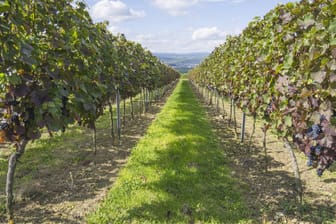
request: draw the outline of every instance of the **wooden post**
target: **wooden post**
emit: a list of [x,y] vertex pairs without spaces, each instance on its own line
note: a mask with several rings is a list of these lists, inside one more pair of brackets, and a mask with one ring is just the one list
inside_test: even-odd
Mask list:
[[245,127],[246,115],[244,111],[242,115],[242,119],[241,134],[241,143],[245,142],[244,141],[245,131]]
[[220,113],[219,104],[219,94],[217,89],[215,90],[216,92],[216,109],[217,113]]
[[114,128],[113,113],[113,109],[112,104],[110,99],[108,102],[110,117],[110,134],[112,138],[112,144],[114,144],[114,136],[115,138],[114,132]]
[[94,153],[95,156],[97,153],[97,140],[96,127],[94,122],[92,130],[92,141]]
[[221,97],[223,112],[223,116],[227,115],[226,114],[225,109],[224,96]]
[[145,111],[147,114],[149,107],[149,93],[148,88],[145,88]]
[[146,99],[145,92],[145,88],[143,88],[142,91],[142,95],[143,109],[143,113],[145,114],[147,109],[146,106]]
[[133,102],[133,98],[131,95],[130,99],[131,111],[131,117],[133,121],[134,119],[134,113]]
[[117,114],[117,130],[118,140],[120,144],[121,134],[121,124],[120,109],[120,94],[119,89],[117,89],[116,98]]
[[234,123],[235,137],[238,138],[237,127],[236,111],[236,109],[235,100],[234,102],[233,100],[233,115]]
[[229,127],[231,125],[232,119],[233,104],[233,100],[234,99],[230,98],[230,107],[229,122]]
[[126,100],[124,97],[123,102],[123,126],[127,125],[126,124]]
[[139,109],[139,116],[140,118],[143,110],[142,103],[142,88],[139,95],[138,104],[139,108],[138,106]]

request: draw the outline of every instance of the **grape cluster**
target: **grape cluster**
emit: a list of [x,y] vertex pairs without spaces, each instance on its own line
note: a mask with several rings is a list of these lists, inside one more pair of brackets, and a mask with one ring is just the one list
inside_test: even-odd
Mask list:
[[[319,156],[321,153],[322,147],[318,144],[317,144],[310,147],[310,152],[307,156],[307,166],[312,167],[310,166],[314,166],[316,167],[318,162]],[[322,130],[319,124],[314,124],[310,127],[309,127],[306,133],[306,136],[311,139],[315,140],[318,139],[318,138],[322,132]],[[322,175],[324,170],[323,170],[319,168],[317,170],[317,175],[320,176]],[[322,117],[321,118],[322,120]]]
[[304,135],[306,138],[307,136],[306,140],[302,141],[303,148],[300,149],[305,152],[307,156],[307,166],[312,166],[317,167],[316,171],[318,176],[322,176],[323,172],[330,167],[333,162],[336,158],[335,146],[336,135],[334,131],[330,121],[323,115],[320,116],[320,122],[317,124],[313,124],[310,128],[309,127]]
[[9,128],[9,124],[5,121],[1,121],[3,122],[0,122],[0,130],[5,130]]
[[271,100],[267,105],[264,115],[266,117],[268,117],[276,108],[275,101],[276,103],[276,98],[273,96]]
[[11,122],[15,124],[16,125],[20,125],[19,114],[18,113],[14,113],[11,117]]
[[324,170],[320,168],[318,169],[317,170],[317,174],[318,176],[322,176],[322,175],[324,171]]
[[[211,84],[219,87],[227,93],[233,93],[239,98],[234,102],[244,110],[248,109],[250,113],[264,116],[265,121],[277,129],[277,135],[287,141],[292,138],[297,147],[308,156],[307,165],[311,166],[316,165],[317,174],[321,175],[336,159],[336,117],[331,117],[332,113],[336,114],[335,96],[332,91],[325,91],[325,89],[333,89],[335,80],[326,78],[329,70],[321,69],[311,74],[312,68],[319,68],[322,64],[332,62],[336,56],[336,52],[333,45],[326,45],[327,41],[324,31],[328,29],[334,31],[333,22],[335,11],[333,6],[335,1],[327,0],[318,1],[302,1],[298,4],[279,5],[263,17],[252,21],[240,35],[227,38],[225,42],[219,46],[198,66],[188,73],[191,79],[202,86]],[[311,48],[302,48],[302,43],[308,40],[318,47],[326,46],[324,51],[326,57],[311,57]],[[304,24],[299,15],[310,15],[309,22]],[[265,56],[265,51],[269,52],[269,49],[277,49],[269,53],[269,57],[276,60],[268,60]],[[298,60],[292,61],[293,57],[308,58],[309,63],[305,60]],[[310,79],[313,83],[307,82],[306,72],[311,75]],[[315,121],[320,114],[320,121]],[[317,122],[311,126],[311,121]],[[269,39],[275,40],[270,44]]]
[[306,157],[308,158],[307,161],[307,166],[309,166],[309,167],[314,165],[318,160],[318,156],[321,154],[322,148],[318,143],[317,145],[313,146],[310,147],[310,154]]
[[8,99],[5,103],[5,105],[10,106],[16,106],[20,103],[15,99]]
[[320,126],[316,124],[313,124],[307,131],[306,135],[308,136],[306,137],[313,138],[311,139],[316,140],[319,136],[322,131]]
[[62,96],[62,105],[61,109],[62,113],[63,116],[68,117],[69,115],[70,114],[68,109],[67,108],[68,97],[66,97]]

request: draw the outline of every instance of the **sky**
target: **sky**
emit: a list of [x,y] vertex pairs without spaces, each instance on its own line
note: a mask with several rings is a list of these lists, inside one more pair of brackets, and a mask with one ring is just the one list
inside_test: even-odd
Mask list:
[[88,6],[89,13],[95,22],[105,21],[109,21],[109,29],[113,34],[124,33],[127,39],[138,42],[144,47],[155,53],[181,53],[204,52],[211,52],[215,47],[224,42],[227,35],[238,35],[255,16],[263,16],[269,11],[279,4],[295,1],[293,0],[84,0]]

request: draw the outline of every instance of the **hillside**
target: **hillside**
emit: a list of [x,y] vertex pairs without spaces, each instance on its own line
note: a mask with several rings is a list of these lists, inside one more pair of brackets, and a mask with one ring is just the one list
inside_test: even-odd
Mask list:
[[203,52],[205,53],[189,53],[185,54],[165,53],[154,53],[154,55],[158,57],[161,61],[172,67],[182,73],[185,73],[199,64],[204,58],[208,56],[209,53]]

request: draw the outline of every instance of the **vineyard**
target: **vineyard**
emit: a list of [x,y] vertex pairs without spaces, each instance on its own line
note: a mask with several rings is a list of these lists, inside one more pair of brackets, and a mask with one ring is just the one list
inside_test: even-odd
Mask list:
[[[163,64],[148,51],[144,49],[138,44],[126,40],[124,36],[113,36],[107,29],[107,24],[102,23],[94,24],[87,11],[85,4],[80,2],[75,5],[68,1],[50,1],[46,3],[17,0],[19,1],[0,1],[1,28],[0,89],[0,106],[1,110],[0,143],[10,142],[15,144],[16,150],[9,158],[6,189],[8,218],[13,223],[14,212],[13,207],[13,187],[14,175],[17,162],[24,152],[28,142],[40,138],[44,129],[52,136],[54,132],[60,131],[65,132],[69,125],[75,123],[93,130],[93,145],[96,154],[96,121],[102,114],[105,108],[109,106],[111,111],[111,104],[116,101],[119,113],[120,99],[133,97],[142,92],[147,96],[149,92],[168,84],[178,78],[178,73]],[[117,134],[120,138],[120,128]]]
[[[0,185],[6,192],[0,195],[0,222],[65,223],[250,223],[287,222],[286,211],[292,220],[314,223],[332,223],[336,214],[335,181],[336,139],[336,2],[332,0],[303,1],[278,6],[261,18],[256,18],[237,36],[230,36],[201,63],[187,74],[188,79],[180,77],[179,73],[165,64],[138,43],[127,40],[123,34],[114,35],[109,31],[107,22],[94,23],[85,3],[66,0],[34,1],[29,0],[0,0],[0,178]],[[249,169],[258,169],[262,174],[262,187],[277,191],[272,183],[267,187],[267,178],[278,184],[272,175],[276,158],[274,149],[286,152],[294,176],[283,179],[280,184],[294,185],[293,189],[283,188],[293,199],[283,208],[267,201],[275,195],[263,193],[258,203],[252,206],[249,188],[261,190],[258,182],[252,181],[256,186],[249,186],[249,180],[242,169],[250,161]],[[308,169],[315,169],[315,175],[302,171],[302,159],[296,151],[303,151]],[[36,214],[27,208],[32,201],[45,207],[35,207],[44,211]],[[317,194],[328,206],[322,208],[321,203],[306,194]],[[321,181],[327,186],[316,190],[308,182],[313,180],[320,186]],[[58,209],[49,205],[53,199],[63,207]],[[269,139],[285,146],[281,148],[273,147]],[[310,203],[320,204],[321,209],[319,214]],[[256,154],[262,166],[253,166]],[[225,131],[213,132],[216,126],[222,127]],[[207,116],[203,107],[214,112]],[[235,161],[241,159],[243,163],[239,167]],[[238,112],[243,121],[237,121]]]
[[[267,14],[263,19],[257,18],[238,36],[228,38],[226,43],[215,49],[209,57],[197,68],[191,72],[192,79],[200,86],[205,86],[218,94],[229,97],[237,106],[254,117],[261,117],[265,122],[263,129],[265,133],[271,128],[276,131],[279,137],[291,148],[291,143],[305,153],[307,157],[307,165],[317,167],[317,175],[321,176],[325,170],[329,168],[336,158],[336,133],[333,124],[336,100],[335,96],[336,42],[336,22],[335,18],[336,8],[335,1],[303,1],[298,4],[291,3],[279,6]],[[299,173],[296,167],[296,175],[299,179]],[[294,165],[296,159],[292,157]]]

